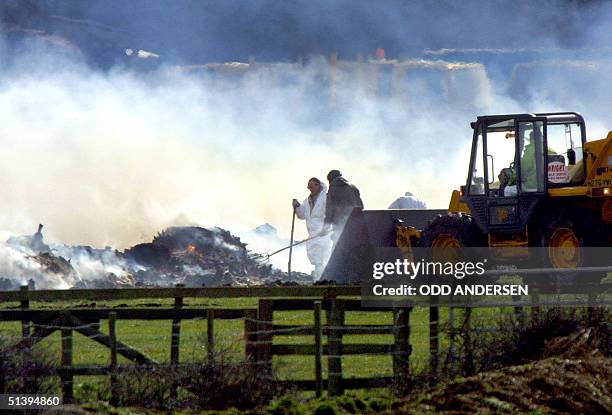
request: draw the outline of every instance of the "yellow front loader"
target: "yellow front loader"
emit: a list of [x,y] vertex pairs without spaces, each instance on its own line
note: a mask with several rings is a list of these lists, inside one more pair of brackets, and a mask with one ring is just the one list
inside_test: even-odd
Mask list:
[[448,210],[354,210],[340,238],[336,244],[323,278],[342,282],[357,281],[368,268],[363,265],[374,259],[376,248],[399,247],[405,257],[413,247],[429,249],[440,247],[488,247],[491,252],[500,252],[500,260],[517,261],[530,256],[533,263],[542,268],[574,268],[586,266],[605,266],[610,264],[612,240],[612,131],[604,139],[588,141],[583,116],[574,112],[561,113],[515,114],[480,116],[472,124],[473,134],[470,161],[465,184],[453,192]]

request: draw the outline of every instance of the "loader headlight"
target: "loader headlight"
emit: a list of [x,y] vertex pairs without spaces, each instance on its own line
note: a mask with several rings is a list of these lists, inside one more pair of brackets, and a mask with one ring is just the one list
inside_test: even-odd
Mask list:
[[591,195],[594,197],[608,196],[612,194],[612,189],[609,187],[603,187],[601,188],[593,188],[591,192]]

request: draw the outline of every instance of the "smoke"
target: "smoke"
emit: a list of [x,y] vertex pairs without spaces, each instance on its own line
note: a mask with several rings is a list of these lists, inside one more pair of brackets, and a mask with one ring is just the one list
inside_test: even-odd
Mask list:
[[[274,252],[290,245],[290,238],[285,238],[279,237],[276,233],[270,234],[249,231],[240,235],[241,239],[248,242],[248,248],[252,251],[264,255],[261,259],[261,263],[269,263],[275,268],[287,270],[288,266],[288,249],[277,253]],[[306,244],[301,244],[293,247],[292,254],[292,263],[291,267],[293,271],[298,271],[308,273],[312,272],[313,267],[308,260],[306,252]],[[295,244],[299,240],[293,240]],[[298,222],[297,227],[301,227]],[[268,254],[273,254],[267,258]]]
[[10,236],[7,243],[0,243],[0,289],[12,289],[33,281],[37,289],[46,289],[50,288],[63,289],[75,287],[84,288],[90,286],[91,282],[105,280],[110,286],[133,286],[134,280],[132,273],[143,268],[134,263],[129,263],[109,247],[102,249],[96,249],[80,246],[56,245],[44,245],[42,252],[30,244],[28,236]]
[[[66,281],[63,275],[46,271],[39,262],[34,259],[35,253],[22,250],[2,244],[0,244],[0,277],[2,285],[2,289],[13,289],[15,286],[27,284],[30,279],[35,280],[38,288],[50,287],[64,289],[70,288],[73,281]],[[11,286],[3,286],[8,280]]]
[[[306,182],[312,176],[323,178],[330,169],[337,168],[360,189],[366,208],[383,208],[408,189],[433,208],[446,207],[451,190],[464,183],[472,131],[468,123],[481,113],[530,112],[580,109],[599,135],[612,124],[604,108],[609,108],[610,84],[605,60],[575,65],[529,61],[512,63],[511,79],[500,79],[479,62],[481,49],[518,48],[557,48],[605,45],[606,31],[599,16],[608,16],[610,7],[594,2],[549,2],[547,6],[505,2],[502,14],[498,2],[443,3],[432,11],[430,5],[415,3],[388,8],[368,2],[310,2],[298,7],[292,3],[186,3],[189,7],[171,6],[166,12],[137,1],[114,9],[100,2],[73,7],[59,1],[49,15],[66,14],[77,27],[91,28],[90,20],[96,18],[109,42],[98,45],[91,29],[81,38],[28,37],[16,43],[0,38],[0,58],[5,64],[0,71],[0,145],[0,196],[2,203],[1,230],[18,234],[31,233],[37,223],[45,223],[47,241],[124,248],[147,239],[166,226],[196,223],[203,226],[220,226],[241,234],[265,222],[274,223],[283,239],[288,238],[291,221],[291,200],[307,197]],[[340,57],[365,55],[384,45],[390,57],[429,49],[466,48],[475,55],[469,64],[406,59],[404,72],[394,72],[389,66],[369,64],[363,73],[349,65],[333,67],[318,53],[339,52]],[[176,68],[175,63],[200,63],[216,60],[247,60],[251,57],[284,60],[305,56],[305,64],[255,64],[243,75],[231,73],[244,66]],[[159,55],[160,66],[144,71],[124,65],[125,50],[129,48]],[[33,19],[32,27],[53,26],[53,33],[68,36],[59,19]],[[297,223],[296,239],[307,238],[303,223]],[[592,24],[583,33],[575,29],[592,16]],[[118,20],[114,32],[108,22],[111,17]],[[176,18],[180,24],[166,25],[163,21]],[[278,25],[268,25],[278,16]],[[198,16],[206,18],[195,25]]]
[[336,52],[343,58],[354,59],[359,55],[371,55],[379,47],[385,47],[392,56],[415,56],[425,49],[460,48],[544,48],[548,47],[575,48],[610,45],[605,38],[610,33],[605,28],[610,9],[609,5],[599,0],[546,0],[538,2],[494,0],[438,1],[434,3],[423,1],[384,0],[377,2],[366,0],[314,0],[306,2],[285,2],[262,0],[246,2],[241,0],[207,1],[182,0],[164,3],[141,0],[94,0],[86,2],[59,0],[45,4],[31,0],[6,0],[3,8],[6,22],[26,22],[33,27],[46,29],[51,33],[75,37],[75,43],[91,52],[89,59],[105,68],[117,63],[110,50],[114,47],[145,49],[180,63],[220,62],[236,60],[248,61],[251,56],[260,61],[283,61]]
[[[330,70],[326,63],[317,61],[295,71],[295,83],[287,85],[277,78],[282,69],[266,68],[248,73],[240,83],[166,68],[146,74],[118,69],[107,73],[90,70],[86,65],[36,51],[37,69],[26,71],[6,70],[2,75],[0,110],[7,121],[0,126],[4,150],[0,158],[0,180],[4,212],[0,222],[0,228],[16,233],[30,233],[37,222],[45,223],[49,240],[121,248],[148,238],[161,228],[185,220],[208,226],[218,225],[231,229],[249,229],[264,222],[274,223],[286,236],[291,218],[291,198],[304,198],[306,180],[313,175],[324,178],[329,169],[338,168],[361,189],[368,208],[383,208],[408,186],[436,206],[446,204],[446,198],[426,185],[423,178],[450,186],[457,150],[466,146],[466,123],[460,111],[445,115],[433,108],[443,97],[434,95],[424,110],[418,103],[403,103],[371,96],[365,91],[337,90],[335,104],[317,95],[317,77]],[[424,94],[427,78],[441,83],[446,75],[439,71],[414,80],[413,87]],[[428,142],[447,159],[445,169],[433,169],[431,163],[438,157],[423,143]],[[484,72],[476,73],[470,87],[488,86]],[[475,96],[462,104],[473,108]],[[295,236],[304,237],[303,229]]]

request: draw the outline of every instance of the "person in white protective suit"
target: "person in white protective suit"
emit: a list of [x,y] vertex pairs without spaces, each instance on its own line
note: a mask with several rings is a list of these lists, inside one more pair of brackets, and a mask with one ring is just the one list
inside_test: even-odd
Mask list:
[[301,204],[294,198],[292,204],[298,218],[306,221],[309,238],[314,238],[306,243],[307,256],[310,262],[315,268],[312,275],[315,281],[319,280],[331,253],[331,240],[328,234],[320,235],[323,232],[326,206],[326,185],[318,179],[314,177],[309,179],[307,187],[311,193]]
[[416,197],[409,191],[405,193],[405,196],[400,197],[393,202],[387,209],[427,209],[426,204],[421,200]]

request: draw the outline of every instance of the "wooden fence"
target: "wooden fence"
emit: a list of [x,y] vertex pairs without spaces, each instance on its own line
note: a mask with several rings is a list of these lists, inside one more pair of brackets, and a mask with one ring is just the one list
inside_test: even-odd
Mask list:
[[[261,376],[271,376],[273,356],[304,355],[314,357],[314,380],[288,380],[280,382],[305,390],[314,390],[320,396],[325,389],[331,395],[339,394],[345,389],[387,386],[392,383],[408,389],[410,380],[409,359],[412,349],[409,341],[411,328],[411,307],[393,308],[364,308],[357,298],[361,293],[360,286],[290,286],[285,287],[146,288],[128,289],[65,290],[28,290],[26,286],[21,291],[0,292],[0,303],[19,302],[19,308],[0,308],[0,321],[19,321],[22,325],[22,338],[13,348],[30,347],[56,331],[61,331],[61,358],[57,373],[61,379],[65,403],[73,400],[73,376],[110,375],[112,393],[120,369],[116,360],[119,355],[138,365],[156,365],[160,363],[138,350],[123,343],[116,335],[116,320],[171,320],[170,353],[170,365],[180,364],[181,321],[192,319],[206,320],[206,351],[209,361],[215,356],[215,320],[243,320],[245,344],[244,355],[247,362],[256,365]],[[175,299],[172,307],[32,309],[29,302],[41,302],[91,300],[146,299]],[[393,376],[365,378],[345,378],[342,369],[342,355],[392,355]],[[108,348],[110,365],[73,365],[73,332],[79,333]],[[438,375],[440,362],[440,306],[433,302],[429,308],[429,369],[432,379]],[[186,308],[184,298],[241,298],[258,297],[257,308]],[[349,325],[345,322],[346,312],[393,312],[393,324],[367,325]],[[295,311],[312,310],[312,324],[298,326],[275,323],[274,311]],[[345,335],[393,335],[394,341],[388,344],[355,344],[342,342]],[[274,336],[314,336],[314,344],[274,344]],[[537,296],[532,296],[532,304],[519,304],[530,306],[535,313],[542,304]],[[108,321],[108,335],[100,330],[101,320]],[[327,359],[328,374],[324,380],[323,359]],[[0,393],[5,382],[0,375]],[[326,318],[322,321],[323,312]]]
[[[138,365],[156,365],[160,363],[138,350],[124,343],[117,337],[116,320],[171,320],[170,353],[170,365],[180,364],[181,320],[206,319],[206,348],[208,359],[212,360],[215,352],[214,321],[221,319],[244,319],[245,357],[247,362],[256,365],[261,376],[272,376],[272,356],[306,355],[313,356],[315,367],[315,380],[286,380],[277,382],[306,390],[314,390],[319,396],[325,388],[330,395],[336,395],[347,389],[387,386],[392,383],[407,385],[409,377],[410,335],[410,307],[392,309],[362,308],[360,300],[338,297],[359,295],[359,287],[343,287],[324,286],[320,287],[195,288],[167,288],[112,290],[75,290],[57,291],[53,290],[29,291],[26,286],[20,291],[0,292],[2,302],[19,301],[19,309],[0,309],[0,321],[19,321],[22,325],[22,339],[11,347],[16,349],[33,346],[56,331],[61,333],[61,360],[56,373],[61,379],[64,402],[73,401],[73,376],[110,375],[112,395],[120,369],[116,357],[121,356]],[[30,301],[86,300],[119,299],[150,298],[174,298],[174,307],[31,309]],[[363,354],[393,355],[393,377],[343,378],[341,356]],[[108,349],[110,365],[73,365],[73,335],[75,331]],[[184,306],[184,298],[252,297],[260,297],[257,308],[188,308]],[[352,311],[367,312],[393,312],[393,325],[345,325],[345,314]],[[313,314],[312,324],[299,326],[275,323],[274,311],[311,310]],[[343,344],[343,336],[352,334],[394,335],[394,342],[390,344]],[[280,335],[314,336],[314,344],[274,344],[273,338]],[[327,356],[328,378],[323,377],[323,356]],[[108,335],[100,330],[101,320],[108,321]],[[322,312],[326,313],[326,323],[322,322]],[[0,379],[0,385],[5,385],[4,379]]]
[[[271,374],[273,356],[301,355],[315,356],[315,380],[292,380],[286,382],[305,390],[315,390],[319,396],[325,388],[331,396],[339,394],[345,389],[351,389],[387,386],[391,383],[398,385],[407,385],[409,377],[409,360],[411,349],[409,342],[410,328],[409,319],[411,307],[393,309],[393,325],[345,325],[345,314],[350,311],[367,312],[381,312],[381,308],[363,308],[359,300],[333,298],[324,300],[296,299],[260,299],[258,308],[257,335],[250,338],[256,341],[257,347],[253,347],[251,353],[257,353],[257,361],[263,373]],[[357,378],[347,379],[343,377],[341,357],[348,355],[393,355],[393,377]],[[274,311],[299,311],[301,310],[313,310],[313,324],[299,326],[283,324],[274,324]],[[346,344],[342,341],[344,335],[394,335],[394,342],[390,344]],[[306,336],[314,336],[314,344],[274,344],[273,340],[274,336]],[[322,357],[327,355],[328,371],[328,379],[323,381],[322,370]],[[321,323],[321,310],[326,312],[326,324]],[[327,343],[323,344],[323,336],[327,336]],[[392,310],[382,309],[388,312]]]

